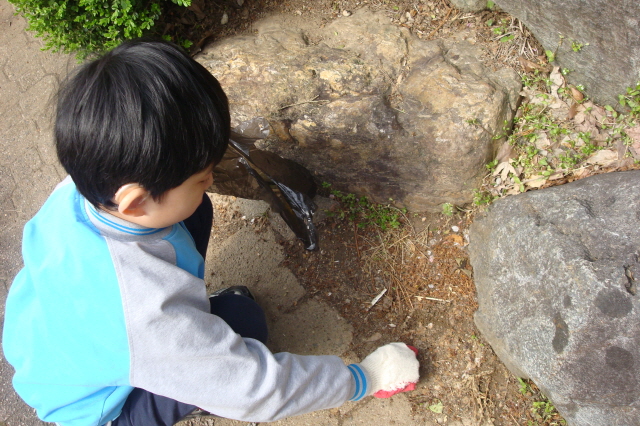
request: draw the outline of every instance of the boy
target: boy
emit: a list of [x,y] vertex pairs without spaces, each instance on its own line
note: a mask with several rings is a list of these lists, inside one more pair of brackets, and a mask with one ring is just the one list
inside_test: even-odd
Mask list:
[[359,364],[346,365],[336,356],[302,356],[286,353],[272,354],[264,345],[268,336],[263,312],[245,288],[229,289],[208,299],[203,280],[204,260],[212,219],[212,206],[204,191],[212,184],[212,170],[226,150],[230,124],[227,99],[216,78],[170,43],[138,40],[126,43],[80,69],[60,91],[56,113],[55,136],[58,157],[69,174],[25,228],[23,240],[24,267],[16,277],[7,298],[3,340],[4,355],[16,370],[13,381],[16,391],[46,421],[67,425],[172,425],[199,407],[223,417],[249,421],[266,421],[331,407],[381,391],[391,394],[406,389],[418,380],[418,363],[412,350],[398,342],[381,347]]

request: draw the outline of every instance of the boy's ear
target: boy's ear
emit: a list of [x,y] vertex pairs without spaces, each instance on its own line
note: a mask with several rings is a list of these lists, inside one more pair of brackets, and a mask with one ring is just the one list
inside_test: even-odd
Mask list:
[[116,193],[114,197],[114,201],[118,206],[119,213],[127,216],[138,217],[145,214],[145,208],[144,210],[145,203],[149,196],[149,192],[138,184],[125,184]]

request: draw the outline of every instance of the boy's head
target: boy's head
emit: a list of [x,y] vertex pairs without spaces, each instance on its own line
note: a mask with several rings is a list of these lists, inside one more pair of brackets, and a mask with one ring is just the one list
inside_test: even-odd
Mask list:
[[55,126],[55,140],[59,160],[74,181],[80,193],[96,207],[116,209],[123,197],[130,193],[131,188],[143,190],[149,198],[156,201],[161,200],[170,190],[178,187],[197,174],[205,172],[220,160],[226,149],[230,130],[230,119],[227,98],[217,80],[203,67],[174,45],[163,41],[134,40],[124,43],[97,60],[85,64],[68,80],[59,93]]

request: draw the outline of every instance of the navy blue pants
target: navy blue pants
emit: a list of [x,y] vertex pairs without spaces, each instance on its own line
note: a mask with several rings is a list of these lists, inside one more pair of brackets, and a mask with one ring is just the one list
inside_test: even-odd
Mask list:
[[[127,399],[120,416],[112,422],[112,426],[172,426],[194,410],[196,406],[180,402],[136,388],[131,393]],[[232,294],[227,294],[210,299],[211,313],[220,317],[237,333],[244,337],[253,338],[266,344],[267,336],[267,328],[264,312],[258,304],[248,297]],[[213,208],[210,200],[205,194],[203,201],[194,214],[183,222],[193,237],[199,252],[205,259],[212,224]],[[215,389],[212,389],[212,398],[214,394]]]

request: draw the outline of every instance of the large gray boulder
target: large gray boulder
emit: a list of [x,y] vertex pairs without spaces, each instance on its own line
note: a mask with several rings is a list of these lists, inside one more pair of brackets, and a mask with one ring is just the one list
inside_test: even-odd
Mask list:
[[470,259],[473,266],[479,305],[475,318],[476,324],[501,359],[516,376],[532,379],[551,400],[571,426],[640,425],[640,297],[637,286],[640,275],[640,170],[599,175],[554,188],[531,192],[497,201],[484,217],[477,219],[470,229]]
[[451,4],[455,7],[463,11],[468,12],[477,12],[487,8],[488,0],[450,0]]
[[493,137],[502,134],[504,123],[513,117],[520,86],[518,75],[508,68],[494,73],[481,65],[479,49],[468,43],[424,41],[412,36],[407,30],[390,24],[387,16],[361,10],[348,17],[342,17],[321,29],[312,29],[290,18],[274,17],[254,25],[255,35],[233,37],[206,47],[197,59],[219,79],[230,99],[233,126],[260,117],[266,117],[276,135],[258,146],[298,162],[317,175],[318,179],[330,182],[338,189],[366,196],[375,201],[387,203],[390,199],[414,211],[439,210],[444,202],[463,205],[472,201],[473,193],[485,175],[485,164],[493,159],[499,141]]
[[502,9],[521,20],[533,33],[546,50],[556,52],[555,56],[558,66],[571,70],[567,77],[570,83],[584,85],[588,95],[599,104],[617,105],[618,95],[626,93],[626,87],[635,86],[640,79],[640,1],[633,0],[494,0]]

